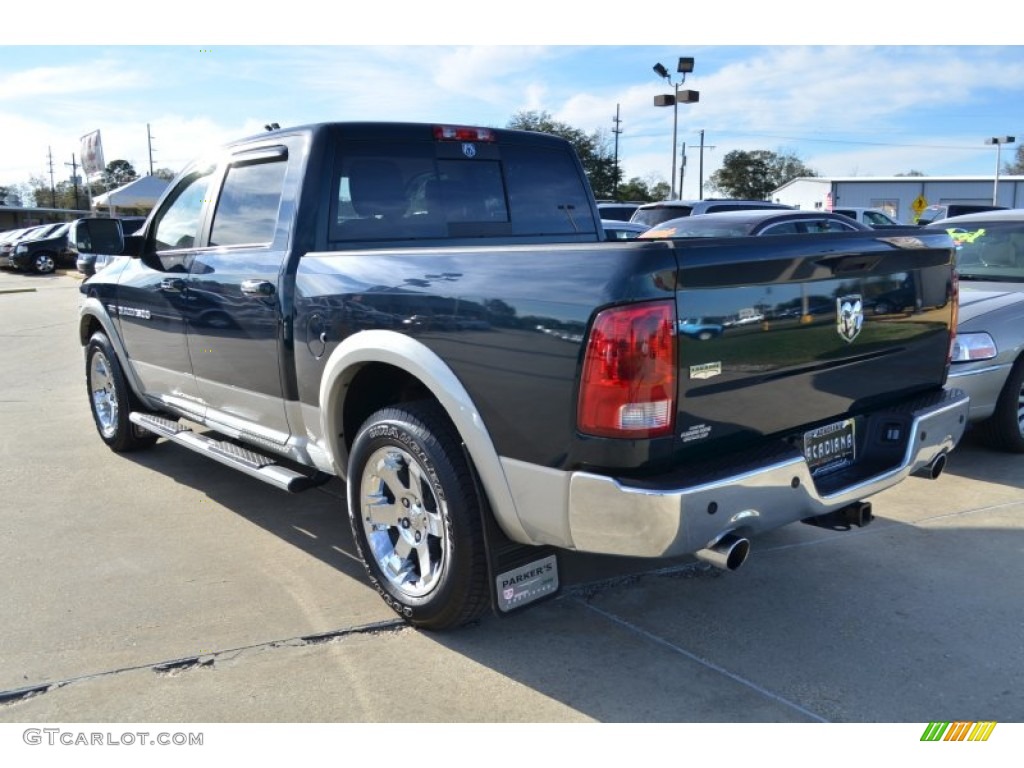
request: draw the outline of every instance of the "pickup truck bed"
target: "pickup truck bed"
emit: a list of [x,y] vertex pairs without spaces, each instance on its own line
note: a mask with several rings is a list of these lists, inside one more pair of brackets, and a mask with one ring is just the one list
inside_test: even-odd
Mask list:
[[[549,135],[455,127],[381,124],[328,124],[272,132],[234,144],[182,172],[136,238],[89,224],[96,249],[129,255],[84,283],[81,330],[92,409],[102,439],[115,450],[135,450],[161,436],[286,490],[299,490],[336,475],[348,483],[348,515],[369,579],[393,608],[417,626],[446,629],[476,618],[488,604],[502,614],[558,591],[558,549],[656,557],[694,553],[726,569],[740,566],[756,534],[802,519],[849,526],[871,520],[866,498],[916,472],[935,477],[964,430],[967,398],[944,387],[957,301],[949,237],[912,228],[872,233],[687,241],[603,242],[597,207],[571,147]],[[892,313],[874,301],[898,287],[914,294],[911,311]],[[689,334],[683,324],[696,316],[720,333]]]

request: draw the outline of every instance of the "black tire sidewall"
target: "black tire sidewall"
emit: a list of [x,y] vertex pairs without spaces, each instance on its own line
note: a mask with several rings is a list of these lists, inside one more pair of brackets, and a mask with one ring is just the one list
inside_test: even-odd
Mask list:
[[988,430],[989,442],[995,447],[1015,453],[1024,453],[1024,438],[1021,434],[1018,412],[1021,390],[1024,385],[1024,357],[1020,357],[1014,364],[999,396],[995,410],[989,421]]
[[[373,586],[388,605],[403,618],[417,626],[432,629],[443,629],[465,623],[479,615],[479,596],[473,596],[482,586],[475,583],[480,577],[482,541],[478,502],[471,486],[467,484],[469,475],[458,443],[432,411],[417,405],[407,407],[385,408],[367,419],[353,443],[350,455],[347,494],[349,517],[356,548]],[[448,544],[447,555],[438,584],[426,596],[412,597],[397,590],[382,573],[372,554],[363,525],[360,507],[360,498],[364,472],[370,456],[378,449],[390,446],[396,447],[412,455],[425,471],[438,498]]]
[[[113,451],[122,452],[134,450],[152,445],[157,437],[151,433],[140,434],[128,417],[134,403],[119,360],[108,337],[103,332],[96,332],[90,339],[87,346],[85,359],[87,391],[90,411],[99,436]],[[91,365],[96,352],[102,352],[110,369],[118,410],[116,428],[113,434],[109,436],[104,434],[92,397]]]

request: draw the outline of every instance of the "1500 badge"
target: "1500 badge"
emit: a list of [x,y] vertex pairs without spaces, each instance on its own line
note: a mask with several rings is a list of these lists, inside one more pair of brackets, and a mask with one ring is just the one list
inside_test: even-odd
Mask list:
[[119,316],[134,317],[147,320],[152,318],[150,310],[136,308],[118,305],[107,305],[107,309],[111,313]]
[[690,366],[689,373],[691,379],[706,379],[722,374],[722,368],[721,361]]

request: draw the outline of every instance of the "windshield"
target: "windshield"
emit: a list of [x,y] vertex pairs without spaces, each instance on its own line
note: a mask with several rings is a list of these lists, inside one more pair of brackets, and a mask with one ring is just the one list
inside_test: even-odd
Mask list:
[[957,252],[957,269],[961,280],[972,280],[1024,282],[1024,221],[1002,221],[948,227],[947,231],[953,238]]
[[712,214],[701,216],[689,217],[666,221],[655,226],[640,235],[640,239],[684,238],[705,237],[709,238],[724,237],[741,237],[750,234],[751,224],[746,221],[735,222],[729,221],[730,217]]
[[638,223],[649,227],[678,217],[689,216],[692,212],[692,207],[684,205],[674,205],[670,206],[666,206],[646,208],[641,208],[635,211],[631,219],[632,223]]

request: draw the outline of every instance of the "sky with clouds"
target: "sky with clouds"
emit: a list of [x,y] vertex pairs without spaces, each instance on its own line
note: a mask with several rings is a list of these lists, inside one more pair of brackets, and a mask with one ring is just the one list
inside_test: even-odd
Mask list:
[[[538,110],[585,131],[603,130],[614,147],[615,115],[619,115],[618,157],[626,177],[668,180],[672,164],[673,108],[655,108],[653,98],[673,88],[651,70],[660,61],[674,74],[679,56],[692,56],[696,63],[683,88],[700,91],[700,102],[679,106],[678,151],[685,142],[687,165],[682,196],[697,197],[703,132],[705,180],[729,151],[761,149],[794,154],[823,176],[893,175],[916,169],[928,175],[989,175],[995,170],[995,149],[983,142],[990,136],[1024,136],[1024,46],[980,45],[916,44],[869,44],[855,39],[833,41],[782,34],[755,35],[769,44],[750,44],[750,31],[698,44],[693,33],[654,32],[651,42],[610,43],[592,29],[558,39],[523,24],[522,13],[507,25],[506,44],[494,39],[496,25],[466,6],[431,5],[422,27],[438,34],[411,34],[409,19],[392,36],[367,23],[367,35],[318,33],[268,35],[267,22],[245,28],[224,23],[212,41],[189,42],[187,2],[165,34],[138,34],[139,45],[71,45],[103,34],[77,31],[70,40],[43,38],[9,48],[0,62],[0,185],[19,185],[33,176],[49,177],[49,152],[56,181],[68,178],[84,134],[100,129],[106,160],[127,159],[141,172],[149,171],[148,125],[155,167],[176,170],[205,148],[262,130],[268,121],[286,125],[339,120],[399,120],[503,126],[519,111]],[[462,19],[457,30],[438,23],[447,12]],[[1016,145],[1003,148],[1003,161],[1013,158]]]

